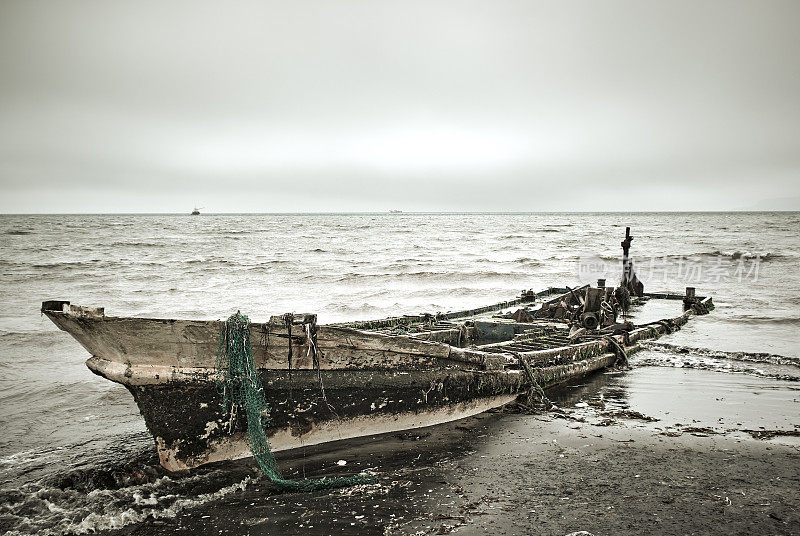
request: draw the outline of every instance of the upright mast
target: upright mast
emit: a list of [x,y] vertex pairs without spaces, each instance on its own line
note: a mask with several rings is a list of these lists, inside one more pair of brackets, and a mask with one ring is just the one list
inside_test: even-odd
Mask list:
[[636,276],[633,270],[633,265],[629,255],[630,246],[634,237],[630,233],[630,227],[626,227],[626,234],[625,239],[620,243],[623,249],[622,266],[623,270],[621,286],[625,288],[634,296],[643,296],[643,285]]

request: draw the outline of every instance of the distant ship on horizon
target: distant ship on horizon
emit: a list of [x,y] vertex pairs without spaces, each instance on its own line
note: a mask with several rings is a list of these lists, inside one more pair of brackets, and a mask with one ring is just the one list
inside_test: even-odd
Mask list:
[[191,215],[200,215],[200,211],[196,206],[191,213]]
[[389,210],[389,213],[395,214],[399,214],[404,212],[401,210],[391,209],[393,210]]

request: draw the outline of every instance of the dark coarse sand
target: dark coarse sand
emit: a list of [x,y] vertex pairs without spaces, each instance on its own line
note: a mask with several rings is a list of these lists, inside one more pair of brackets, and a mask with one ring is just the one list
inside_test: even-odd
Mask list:
[[353,471],[369,468],[378,471],[378,483],[344,490],[303,494],[274,494],[268,484],[256,482],[226,498],[187,510],[174,519],[149,520],[106,534],[234,534],[528,534],[563,535],[582,530],[597,535],[622,534],[800,534],[800,452],[796,446],[727,435],[661,435],[658,430],[619,420],[608,427],[545,416],[494,413],[414,432],[340,443],[282,457],[281,463],[290,475],[303,468],[308,475],[344,474],[338,460],[348,461],[344,468]]

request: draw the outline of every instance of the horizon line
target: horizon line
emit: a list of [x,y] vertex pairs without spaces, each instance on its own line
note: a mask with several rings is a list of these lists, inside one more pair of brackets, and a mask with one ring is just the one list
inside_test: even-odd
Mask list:
[[[597,211],[593,210],[551,211],[414,211],[324,211],[290,212],[205,212],[195,216],[263,215],[389,215],[393,216],[404,215],[427,215],[436,214],[440,215],[455,214],[499,214],[511,215],[534,214],[692,214],[749,213],[755,214],[768,213],[798,213],[800,209],[781,209],[763,210],[729,209],[727,210],[612,210]],[[187,212],[40,212],[20,213],[0,212],[0,216],[185,216],[193,216]]]

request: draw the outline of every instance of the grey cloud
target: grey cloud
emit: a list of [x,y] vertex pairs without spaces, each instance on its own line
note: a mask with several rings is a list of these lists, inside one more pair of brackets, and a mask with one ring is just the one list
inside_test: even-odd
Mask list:
[[[553,207],[592,210],[600,198],[607,209],[625,210],[632,202],[674,210],[675,199],[698,199],[715,209],[736,208],[786,191],[800,195],[800,64],[797,2],[510,2],[369,2],[70,2],[3,2],[0,13],[0,211],[114,211],[182,210],[197,201],[215,210],[281,210],[288,204],[319,210],[383,210],[387,189],[404,207],[431,210],[526,210],[526,200],[506,198],[510,194],[574,199],[574,203],[554,202]],[[273,194],[253,200],[229,192],[254,188]],[[607,197],[608,188],[623,188],[633,182],[639,191]],[[100,204],[91,191],[128,200]],[[297,182],[312,188],[321,198],[310,202]],[[723,184],[738,184],[737,190],[711,194]],[[400,191],[396,185],[424,189],[424,194]],[[186,189],[209,197],[198,201]]]

